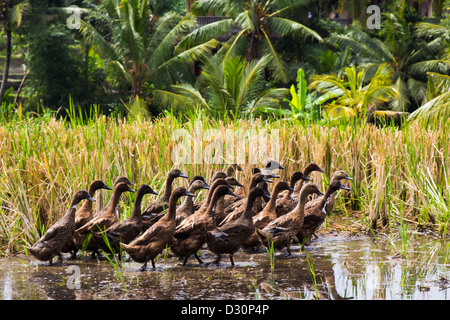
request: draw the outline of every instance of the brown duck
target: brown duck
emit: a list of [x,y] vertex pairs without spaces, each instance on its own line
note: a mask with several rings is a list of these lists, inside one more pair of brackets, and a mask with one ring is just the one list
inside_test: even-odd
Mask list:
[[323,195],[315,184],[309,183],[302,187],[299,197],[299,201],[295,208],[290,212],[269,223],[267,226],[262,229],[255,229],[263,245],[269,248],[272,244],[275,250],[279,250],[285,247],[287,248],[288,255],[291,255],[290,246],[295,236],[303,225],[304,219],[304,208],[310,194],[315,193],[319,195]]
[[352,190],[341,183],[341,179],[352,180],[344,171],[338,171],[333,176],[329,186],[324,196],[313,200],[308,203],[305,208],[305,216],[304,223],[297,235],[298,240],[303,244],[310,239],[316,230],[318,230],[325,220],[326,216],[330,214],[336,200],[336,193],[339,189]]
[[[246,197],[235,202],[230,206],[226,208],[225,207],[225,212],[226,216],[222,222],[222,223],[226,223],[236,219],[237,218],[245,211],[247,201]],[[253,175],[251,181],[249,188],[251,190],[256,187],[259,183],[263,182],[267,182],[272,183],[272,181],[270,180],[264,175],[259,172]],[[254,212],[255,215],[258,212]]]
[[[107,210],[100,216],[95,217],[87,223],[80,228],[75,231],[74,236],[74,242],[78,249],[79,249],[88,244],[85,244],[86,236],[90,233],[95,233],[106,230],[112,225],[118,221],[117,210],[122,193],[127,192],[136,192],[128,186],[126,182],[121,182],[115,186],[111,199],[111,203],[107,206]],[[95,241],[90,241],[88,246],[86,248],[92,251],[94,255],[98,247]],[[90,236],[87,238],[90,239]]]
[[[128,185],[128,186],[132,186],[136,185],[127,178],[128,177],[120,176],[115,181],[113,185],[113,189],[114,188],[120,183],[124,183]],[[93,216],[93,218],[96,218],[103,215],[108,209],[111,205],[113,200],[113,197],[111,196],[107,205],[102,208],[102,209],[97,211]],[[120,216],[121,209],[119,204],[117,207],[117,216]],[[77,229],[83,226],[85,224],[83,224],[79,226],[78,225]]]
[[[279,193],[284,190],[293,191],[293,190],[285,181],[281,181],[276,183],[271,195],[269,201],[262,211],[253,217],[253,224],[255,228],[262,229],[268,224],[276,219],[277,219],[276,208],[276,200]],[[260,245],[260,239],[258,235],[254,232],[247,240],[243,245],[243,249],[249,249],[256,250]]]
[[[280,216],[289,212],[293,210],[298,203],[298,199],[299,193],[302,187],[306,182],[304,181],[310,181],[309,176],[313,171],[317,171],[323,173],[325,172],[315,163],[310,163],[304,168],[303,172],[303,176],[307,178],[300,179],[295,186],[293,194],[286,198],[283,198],[283,207],[280,207],[277,211],[277,215]],[[286,197],[286,195],[283,196]]]
[[188,192],[188,190],[182,187],[177,187],[172,193],[169,200],[168,209],[168,214],[164,215],[161,219],[149,228],[140,236],[128,244],[120,243],[120,245],[135,262],[144,263],[140,271],[145,271],[148,262],[150,259],[154,270],[156,268],[154,259],[160,254],[172,238],[175,231],[176,225],[175,219],[176,217],[176,207],[178,199],[183,196],[189,196],[194,197],[195,195]]
[[81,190],[76,193],[73,198],[69,208],[61,219],[60,219],[50,227],[47,231],[29,250],[33,256],[42,261],[48,261],[51,266],[53,257],[58,256],[61,263],[62,259],[61,251],[66,244],[71,240],[75,229],[75,219],[76,207],[82,200],[95,201],[91,196],[87,190]]
[[[120,247],[119,242],[127,244],[133,240],[143,231],[143,227],[141,213],[141,206],[144,195],[149,194],[158,195],[148,184],[143,184],[137,189],[136,196],[130,217],[122,221],[118,221],[109,227],[105,232],[93,233],[96,242],[101,249],[108,252],[118,253]],[[105,241],[104,237],[106,236],[107,242]]]
[[215,227],[214,216],[214,212],[218,201],[226,195],[234,195],[226,185],[219,185],[215,190],[207,209],[204,211],[198,211],[183,221],[175,230],[174,236],[169,245],[172,253],[181,258],[184,258],[183,265],[185,265],[189,257],[193,255],[201,265],[203,263],[197,253],[202,247],[206,240],[204,231],[213,229]]
[[278,217],[287,213],[292,210],[292,196],[294,192],[295,185],[296,185],[298,181],[303,180],[300,184],[303,184],[305,180],[306,181],[311,181],[311,179],[306,176],[302,173],[302,172],[298,171],[292,174],[290,182],[290,189],[284,192],[279,192],[279,195],[283,196],[279,199],[277,199],[276,206],[276,213],[277,217]]
[[[176,224],[178,225],[185,219],[194,213],[194,204],[193,197],[186,197],[179,207],[177,208],[176,215]],[[199,176],[195,176],[192,180],[188,188],[188,191],[193,194],[202,189],[210,189],[210,187],[205,181],[203,177]]]
[[165,186],[165,190],[162,198],[150,204],[142,213],[143,217],[150,218],[155,215],[164,211],[168,206],[172,191],[173,187],[173,181],[177,178],[181,177],[184,178],[189,178],[178,169],[173,169],[168,174]]
[[244,213],[238,218],[213,229],[214,230],[205,230],[206,240],[209,250],[218,255],[214,263],[219,264],[222,254],[228,254],[230,259],[231,265],[234,266],[233,254],[237,252],[242,245],[254,231],[253,220],[252,221],[253,214],[253,210],[252,210],[254,202],[258,197],[262,197],[271,198],[260,188],[256,187],[251,189],[246,203],[246,207]]
[[[226,217],[225,208],[226,208],[234,203],[233,199],[238,198],[237,194],[233,193],[233,195],[225,195],[224,197],[220,198],[216,206],[215,213],[215,218],[218,224]],[[228,177],[224,179],[229,185],[233,187],[233,189],[236,187],[243,187],[243,185],[238,182],[235,177]]]
[[[76,211],[75,216],[75,230],[79,228],[85,224],[93,218],[93,205],[92,201],[85,201],[80,208]],[[90,185],[88,189],[89,194],[93,198],[96,191],[102,189],[113,190],[107,186],[100,180],[94,180]],[[72,258],[74,259],[78,250],[75,244],[74,239],[71,239],[61,251],[64,253],[69,252],[72,254]]]

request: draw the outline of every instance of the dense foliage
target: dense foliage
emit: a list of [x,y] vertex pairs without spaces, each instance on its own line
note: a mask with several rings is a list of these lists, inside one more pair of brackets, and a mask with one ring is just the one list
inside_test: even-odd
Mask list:
[[[28,111],[59,110],[63,116],[71,102],[87,115],[94,104],[107,113],[121,109],[123,116],[128,112],[155,116],[164,111],[189,112],[197,108],[205,108],[213,117],[290,117],[321,121],[337,121],[365,117],[391,117],[396,115],[436,119],[448,118],[450,113],[446,97],[450,73],[449,55],[450,25],[448,1],[432,1],[433,12],[424,17],[422,1],[384,1],[381,7],[380,28],[368,28],[366,21],[373,18],[367,9],[374,1],[330,0],[222,0],[172,1],[140,0],[75,1],[69,8],[64,1],[9,0],[2,2],[2,52],[5,59],[0,95],[2,99],[2,112]],[[302,70],[308,103],[300,109],[295,104],[299,70]],[[8,91],[10,70],[24,69],[22,84]],[[335,18],[344,12],[350,16],[349,20],[337,22]],[[69,28],[68,20],[79,19],[79,28]]]

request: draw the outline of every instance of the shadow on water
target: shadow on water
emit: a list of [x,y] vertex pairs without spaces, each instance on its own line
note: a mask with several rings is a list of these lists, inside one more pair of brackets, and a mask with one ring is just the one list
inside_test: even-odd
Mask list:
[[[351,238],[328,236],[311,242],[302,252],[298,246],[293,246],[293,255],[288,257],[285,251],[276,252],[272,268],[267,252],[251,253],[240,251],[235,255],[236,266],[232,269],[228,260],[224,257],[220,265],[198,265],[195,259],[190,260],[186,266],[181,266],[179,261],[170,255],[164,260],[162,256],[156,263],[156,270],[149,268],[144,272],[140,272],[141,265],[127,259],[116,269],[107,259],[93,260],[85,255],[76,260],[67,259],[61,264],[48,265],[25,255],[0,259],[0,299],[6,300],[77,299],[271,299],[390,299],[448,299],[450,291],[450,244],[446,242],[432,241],[412,242],[404,256],[398,254],[398,245],[392,240],[375,241],[368,237]],[[206,262],[213,261],[215,257],[207,250],[200,250],[201,257]]]

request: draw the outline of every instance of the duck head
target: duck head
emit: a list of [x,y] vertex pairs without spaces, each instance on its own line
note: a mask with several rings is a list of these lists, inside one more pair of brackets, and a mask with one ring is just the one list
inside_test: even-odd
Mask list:
[[134,186],[135,184],[130,181],[127,177],[121,176],[117,178],[114,183],[114,187],[116,186],[120,183],[124,183],[128,185]]
[[196,180],[190,183],[189,189],[193,188],[195,190],[206,189],[210,189],[210,187],[205,181],[201,180]]
[[96,180],[92,182],[90,188],[92,187],[92,188],[96,190],[101,189],[112,190],[112,188],[106,185],[103,181],[99,180]]
[[158,193],[153,190],[150,186],[146,184],[141,184],[143,185],[140,185],[137,191],[137,193],[144,194],[151,194],[158,195]]
[[334,173],[332,177],[332,180],[343,180],[341,179],[350,180],[354,180],[343,170],[339,170]]
[[236,178],[232,177],[228,177],[224,180],[227,182],[231,185],[233,186],[244,187],[244,186],[237,181]]
[[205,189],[209,189],[210,187],[206,182],[202,176],[194,176],[194,177],[191,181],[189,185],[189,187],[191,186],[197,181],[203,182],[203,185],[197,182],[198,189],[202,189],[201,188]]
[[87,200],[90,201],[95,202],[95,201],[89,193],[88,191],[84,190],[79,190],[74,196],[71,205],[71,207],[77,206],[76,205],[83,200]]
[[176,177],[187,178],[188,178],[188,176],[182,173],[181,170],[177,169],[174,169],[170,171],[169,175],[176,178]]
[[303,174],[306,176],[308,176],[311,172],[316,171],[323,173],[325,173],[325,171],[320,168],[317,164],[313,163],[309,163],[305,168],[303,171]]
[[285,167],[281,166],[280,163],[274,160],[269,160],[266,162],[265,169],[266,170],[270,170],[270,171],[278,169],[285,170]]

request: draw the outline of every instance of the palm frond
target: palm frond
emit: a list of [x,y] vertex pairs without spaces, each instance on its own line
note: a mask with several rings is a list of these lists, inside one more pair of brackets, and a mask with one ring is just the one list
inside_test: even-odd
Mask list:
[[277,53],[270,39],[267,34],[263,31],[262,31],[264,35],[266,40],[265,42],[268,54],[272,56],[272,58],[271,63],[274,68],[274,78],[283,82],[283,83],[287,83],[288,82],[288,78],[283,61]]
[[178,45],[179,48],[183,49],[187,49],[210,40],[212,38],[219,38],[231,32],[232,19],[222,19],[224,20],[217,21],[196,29],[191,32],[182,39]]
[[276,17],[272,17],[268,19],[267,23],[269,27],[272,32],[281,36],[288,35],[292,36],[295,40],[303,40],[309,38],[315,39],[320,42],[323,40],[321,36],[318,33],[302,24],[286,18]]

